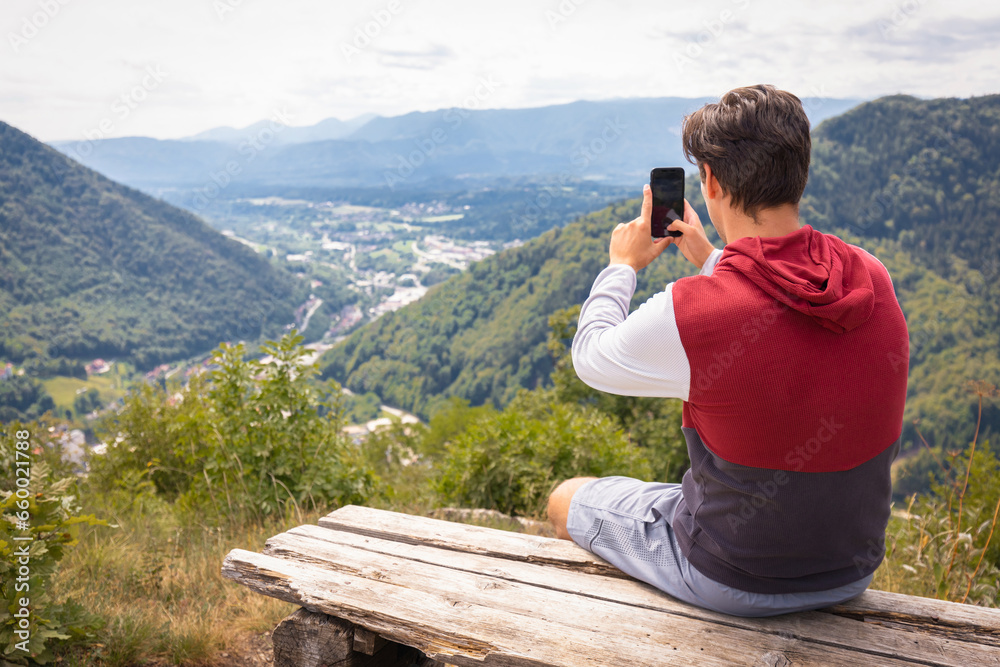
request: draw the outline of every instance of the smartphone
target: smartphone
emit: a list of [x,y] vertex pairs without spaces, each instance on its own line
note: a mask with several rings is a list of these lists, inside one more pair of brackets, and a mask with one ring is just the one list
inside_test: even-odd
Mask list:
[[684,210],[684,190],[685,172],[683,168],[654,168],[650,175],[650,184],[652,196],[652,219],[651,232],[653,238],[661,238],[666,236],[677,237],[681,236],[683,232],[667,230],[666,227],[675,220],[683,220]]

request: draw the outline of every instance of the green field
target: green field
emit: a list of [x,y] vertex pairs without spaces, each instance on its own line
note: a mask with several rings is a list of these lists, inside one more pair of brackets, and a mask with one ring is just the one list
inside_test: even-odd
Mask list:
[[408,232],[413,230],[413,227],[404,222],[396,222],[384,220],[379,220],[366,223],[359,223],[359,227],[362,224],[366,225],[371,229],[378,232]]
[[431,223],[452,221],[461,219],[466,216],[461,213],[457,214],[450,214],[435,216],[421,218],[421,221]]
[[405,257],[411,260],[417,259],[412,250],[412,241],[408,240],[396,241],[391,247],[393,251],[401,257]]
[[60,376],[42,380],[45,389],[52,397],[58,408],[65,409],[72,409],[76,397],[79,390],[93,388],[98,390],[102,402],[107,403],[123,396],[125,392],[123,387],[127,382],[127,378],[123,378],[117,374],[117,364],[115,369],[104,374],[89,376],[87,380],[72,377]]

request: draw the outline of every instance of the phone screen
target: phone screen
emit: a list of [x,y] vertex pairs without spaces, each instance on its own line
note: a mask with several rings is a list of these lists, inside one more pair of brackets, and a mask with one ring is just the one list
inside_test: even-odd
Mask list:
[[683,168],[656,168],[651,171],[650,184],[653,199],[651,235],[655,238],[661,238],[667,236],[678,237],[683,234],[679,231],[672,231],[665,229],[673,220],[683,219],[684,207],[684,185],[685,173]]

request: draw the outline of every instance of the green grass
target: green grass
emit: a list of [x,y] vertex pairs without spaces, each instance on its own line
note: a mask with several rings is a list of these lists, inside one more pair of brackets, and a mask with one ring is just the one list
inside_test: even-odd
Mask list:
[[403,232],[407,232],[406,224],[382,220],[384,221],[368,223],[368,227],[374,231],[381,232],[394,232],[398,231]]
[[116,528],[98,528],[89,531],[63,561],[58,578],[60,592],[107,620],[90,647],[77,647],[64,656],[65,664],[108,667],[187,665],[210,665],[216,662],[220,653],[244,643],[248,635],[268,631],[295,609],[294,605],[266,597],[221,576],[221,565],[226,554],[233,548],[261,551],[267,538],[301,523],[317,523],[319,512],[261,527],[216,528],[181,524],[168,506],[156,503],[147,508],[123,513],[111,511]]
[[85,380],[73,377],[59,376],[43,380],[42,383],[46,390],[52,397],[59,409],[72,409],[79,389],[97,389],[103,403],[107,403],[124,395],[119,377],[115,375],[113,370],[105,374],[90,376]]
[[351,205],[347,204],[334,207],[330,211],[331,214],[336,214],[376,213],[382,211],[386,211],[389,209],[359,205]]
[[392,246],[393,251],[402,257],[405,257],[410,260],[415,260],[416,258],[412,248],[412,241],[410,240],[396,241]]
[[464,218],[464,214],[449,214],[445,215],[433,216],[421,218],[421,221],[431,223],[451,221],[458,220]]

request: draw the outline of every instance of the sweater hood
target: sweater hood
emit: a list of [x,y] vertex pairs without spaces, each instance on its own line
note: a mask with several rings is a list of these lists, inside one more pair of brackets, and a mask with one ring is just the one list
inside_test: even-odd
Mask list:
[[793,233],[780,237],[748,237],[739,239],[727,245],[719,264],[725,263],[737,270],[775,299],[806,315],[828,330],[838,333],[850,331],[867,321],[873,312],[875,297],[872,277],[866,264],[858,252],[839,238],[818,232],[808,224]]

